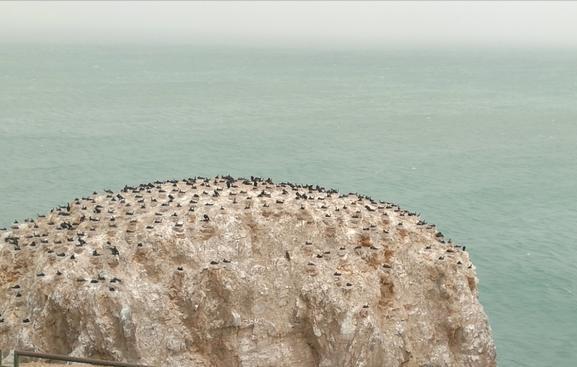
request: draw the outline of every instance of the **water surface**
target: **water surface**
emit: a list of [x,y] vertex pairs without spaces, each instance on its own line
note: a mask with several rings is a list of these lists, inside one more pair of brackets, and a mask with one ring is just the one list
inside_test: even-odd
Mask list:
[[93,191],[169,178],[231,174],[237,176],[257,175],[363,193],[418,211],[450,238],[467,246],[480,276],[480,296],[493,328],[500,366],[577,366],[577,68],[577,50],[298,50],[180,46],[52,46],[0,44],[0,226],[32,216]]

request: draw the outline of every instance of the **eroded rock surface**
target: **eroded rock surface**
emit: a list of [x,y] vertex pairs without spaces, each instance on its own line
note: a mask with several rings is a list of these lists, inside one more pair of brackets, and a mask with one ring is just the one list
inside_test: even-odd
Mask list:
[[276,184],[268,180],[221,177],[153,183],[78,199],[44,216],[0,230],[0,347],[169,366],[323,366],[495,366],[495,350],[486,316],[478,300],[477,277],[466,250],[443,239],[436,228],[395,205],[352,194],[345,195],[318,187]]

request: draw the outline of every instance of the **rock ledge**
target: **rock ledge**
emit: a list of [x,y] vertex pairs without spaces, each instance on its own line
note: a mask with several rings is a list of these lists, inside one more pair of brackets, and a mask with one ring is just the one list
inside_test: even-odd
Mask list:
[[477,277],[466,250],[443,239],[440,233],[417,216],[394,205],[355,194],[342,195],[335,191],[306,185],[274,184],[271,180],[218,177],[152,183],[77,199],[41,217],[0,230],[0,347],[159,365],[180,366],[297,366],[301,367],[444,366],[495,366],[495,350],[486,316],[478,300]]

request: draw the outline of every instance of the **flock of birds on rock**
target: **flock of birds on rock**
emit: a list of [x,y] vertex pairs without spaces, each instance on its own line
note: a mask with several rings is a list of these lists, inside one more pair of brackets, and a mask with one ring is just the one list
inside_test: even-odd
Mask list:
[[[361,221],[364,212],[388,217],[387,211],[399,217],[416,217],[411,221],[417,227],[434,233],[435,242],[445,245],[444,252],[449,254],[465,250],[465,246],[455,246],[431,225],[419,219],[416,213],[403,210],[394,204],[374,200],[370,197],[356,193],[341,194],[336,190],[310,185],[302,185],[286,182],[276,184],[269,178],[252,177],[236,179],[230,176],[218,176],[214,178],[197,177],[181,180],[157,181],[136,186],[125,186],[118,194],[108,189],[101,194],[94,192],[91,196],[78,198],[67,204],[53,209],[46,215],[39,215],[37,219],[27,219],[20,223],[16,221],[8,228],[0,228],[0,254],[5,257],[12,253],[13,258],[33,263],[34,252],[42,251],[48,254],[56,270],[48,275],[44,269],[34,273],[37,280],[50,276],[52,282],[64,276],[67,268],[72,267],[82,258],[91,257],[93,262],[105,257],[110,262],[118,261],[127,244],[139,249],[145,246],[142,240],[143,231],[148,233],[169,228],[177,234],[183,234],[192,216],[197,223],[207,225],[231,206],[245,211],[272,207],[281,207],[290,201],[297,201],[295,208],[302,210],[313,209],[324,211],[324,218],[328,220],[337,215],[347,215],[349,220]],[[106,284],[110,292],[118,291],[123,279],[103,271],[88,279],[81,277],[74,279],[76,283]],[[112,232],[114,238],[107,240],[103,247],[100,241],[97,247],[91,239],[100,232]],[[314,267],[317,261],[331,255],[330,248],[316,253],[306,266]],[[8,291],[16,298],[21,298],[24,290],[20,284],[11,284]],[[215,258],[209,261],[207,266],[225,265],[232,263],[230,258],[219,259]],[[378,250],[372,243],[360,243],[355,245],[354,250]],[[373,223],[368,223],[361,231],[375,231],[378,226]],[[219,208],[214,206],[223,195],[229,202]],[[291,251],[287,250],[283,254],[287,261],[291,261]],[[339,278],[343,277],[343,273],[335,269],[333,276]],[[312,241],[305,241],[304,246],[309,248],[314,245]],[[391,264],[383,263],[382,270],[391,269]],[[183,266],[177,266],[175,272],[185,271]],[[396,223],[397,228],[403,228],[403,220]],[[30,323],[30,316],[22,319],[23,323]],[[344,286],[349,288],[354,286],[349,280]],[[438,256],[439,261],[444,261],[446,254]],[[426,246],[423,250],[431,250],[433,243]],[[346,247],[340,246],[337,251],[344,251]],[[0,324],[5,321],[0,312]],[[382,229],[383,233],[388,234],[390,229]],[[460,259],[456,264],[463,265]],[[263,206],[257,208],[257,202]]]

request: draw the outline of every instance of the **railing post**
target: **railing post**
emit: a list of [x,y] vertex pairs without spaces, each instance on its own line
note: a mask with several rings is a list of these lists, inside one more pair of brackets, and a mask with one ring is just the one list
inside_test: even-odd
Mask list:
[[14,360],[13,367],[19,367],[19,356],[17,351],[15,349],[13,353],[14,355]]

